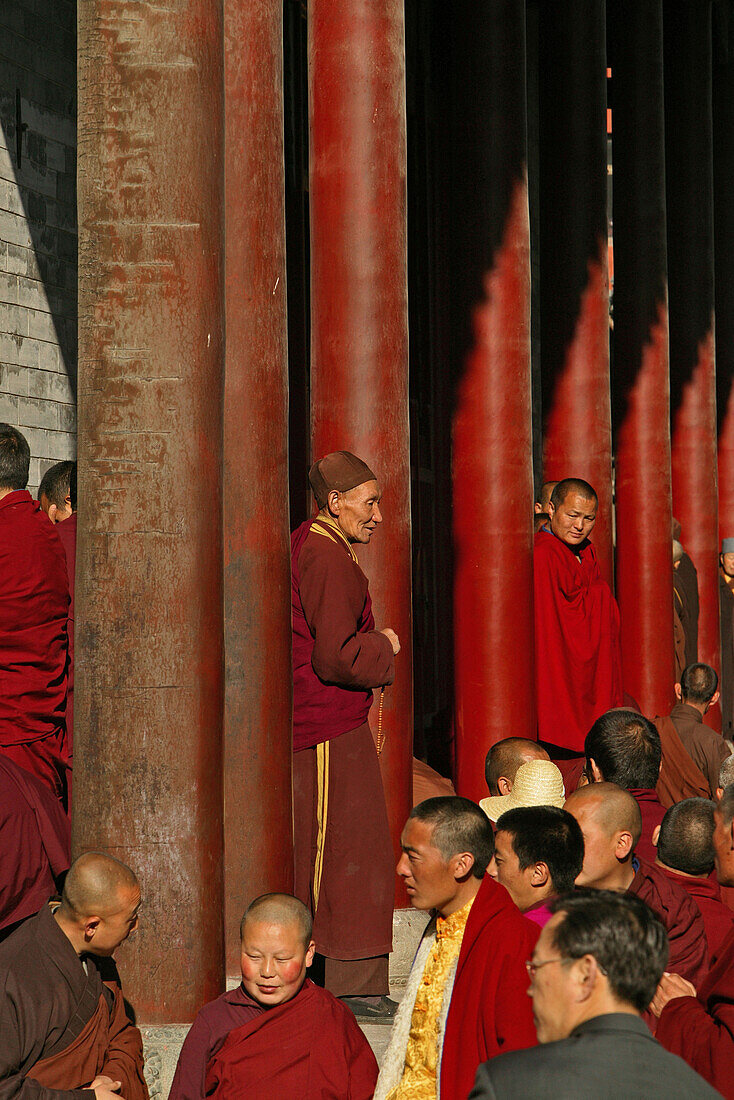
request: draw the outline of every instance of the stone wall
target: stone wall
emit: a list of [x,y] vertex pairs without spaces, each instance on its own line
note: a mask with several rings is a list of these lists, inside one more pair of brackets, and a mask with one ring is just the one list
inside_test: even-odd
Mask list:
[[34,492],[44,470],[55,461],[76,457],[77,277],[76,184],[76,0],[4,0],[0,5],[0,420],[18,426],[29,440],[32,456],[29,487]]

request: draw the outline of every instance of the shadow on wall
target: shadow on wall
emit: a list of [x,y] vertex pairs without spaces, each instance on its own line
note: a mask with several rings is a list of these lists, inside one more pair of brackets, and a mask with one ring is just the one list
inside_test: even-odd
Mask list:
[[30,441],[32,457],[30,488],[34,488],[45,468],[56,461],[76,456],[77,345],[76,92],[76,10],[74,0],[15,0],[0,6],[0,418],[15,423]]

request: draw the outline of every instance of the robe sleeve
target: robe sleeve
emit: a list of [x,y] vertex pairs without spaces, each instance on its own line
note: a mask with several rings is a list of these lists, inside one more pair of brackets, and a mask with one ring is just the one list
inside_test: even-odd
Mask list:
[[114,995],[114,1003],[110,1015],[109,1042],[107,1056],[100,1074],[122,1082],[120,1093],[126,1100],[150,1100],[143,1072],[143,1059],[142,1038],[139,1030],[128,1018],[120,985],[109,981],[105,983]]
[[369,1100],[373,1097],[379,1071],[375,1056],[368,1042],[348,1008],[349,1016],[344,1016],[344,1037],[349,1079],[349,1089],[346,1100]]
[[48,1088],[31,1078],[27,1078],[21,1071],[23,1060],[21,1034],[21,1029],[15,1004],[6,991],[2,989],[0,1009],[0,1100],[95,1100],[94,1093],[89,1089],[59,1090]]
[[394,678],[394,658],[391,644],[386,636],[375,630],[361,632],[359,628],[367,590],[352,560],[338,547],[315,548],[306,544],[299,558],[299,594],[308,626],[314,638],[312,661],[313,669],[322,681],[345,687],[369,689],[392,683]]
[[680,1056],[695,1070],[721,1092],[725,1095],[732,1095],[732,1076],[734,1064],[734,1003],[717,1004],[715,1015],[711,1015],[695,997],[678,997],[669,1002],[661,1013],[655,1037],[666,1049]]
[[212,1053],[212,1037],[210,1029],[201,1012],[194,1021],[182,1046],[168,1100],[203,1100],[205,1092],[206,1069]]
[[[527,980],[524,963],[519,964],[515,958],[508,957],[503,962],[497,989],[495,1005],[493,1009],[493,1024],[496,1034],[492,1043],[488,1044],[487,1049],[492,1050],[495,1042],[499,1047],[501,1053],[528,1048],[537,1045],[537,1036],[532,1013],[532,1002],[527,993]],[[532,943],[527,955],[532,954]]]

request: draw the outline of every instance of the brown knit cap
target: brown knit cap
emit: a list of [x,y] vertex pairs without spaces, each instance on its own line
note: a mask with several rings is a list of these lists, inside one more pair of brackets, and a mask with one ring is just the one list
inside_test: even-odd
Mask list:
[[313,464],[309,473],[309,480],[318,505],[320,509],[326,506],[329,492],[333,490],[345,492],[368,481],[376,480],[375,475],[363,461],[349,451],[339,451],[328,454]]

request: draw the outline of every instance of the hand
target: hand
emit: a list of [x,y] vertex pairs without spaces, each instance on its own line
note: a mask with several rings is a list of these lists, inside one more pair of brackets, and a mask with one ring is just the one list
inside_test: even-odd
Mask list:
[[96,1077],[92,1082],[89,1088],[95,1092],[96,1100],[124,1100],[120,1094],[122,1081],[115,1081],[107,1076],[102,1075]]
[[664,1008],[672,999],[689,996],[696,997],[696,989],[691,983],[677,974],[664,972],[650,1007],[656,1018],[660,1016]]
[[391,643],[394,655],[397,655],[400,651],[400,643],[397,635],[391,628],[384,628],[381,632],[386,636]]

